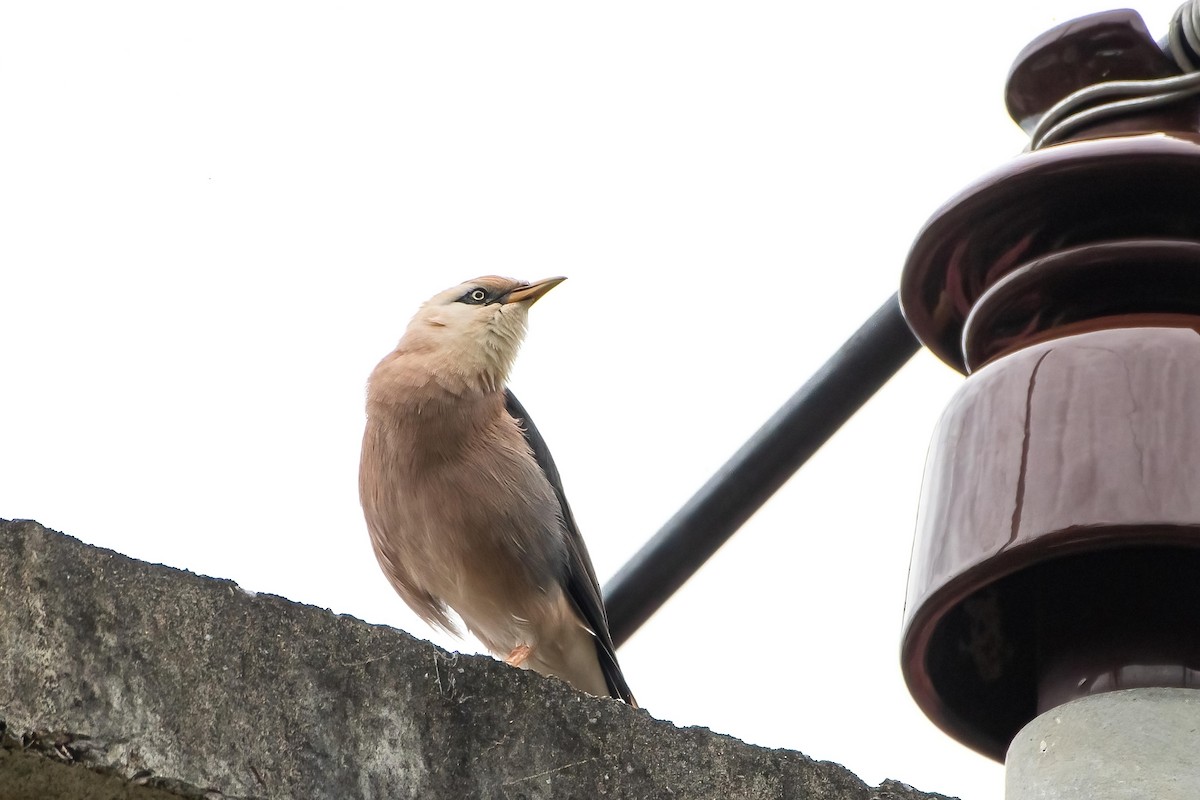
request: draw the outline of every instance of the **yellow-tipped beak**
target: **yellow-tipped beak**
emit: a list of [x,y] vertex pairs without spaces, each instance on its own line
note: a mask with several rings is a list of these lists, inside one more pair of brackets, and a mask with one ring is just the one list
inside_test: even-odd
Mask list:
[[503,297],[502,303],[527,302],[531,305],[541,297],[567,278],[561,276],[545,279],[513,290]]

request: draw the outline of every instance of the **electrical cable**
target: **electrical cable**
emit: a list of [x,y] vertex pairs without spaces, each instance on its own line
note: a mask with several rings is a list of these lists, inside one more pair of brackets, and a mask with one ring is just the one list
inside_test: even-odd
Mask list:
[[1169,25],[1166,52],[1184,74],[1152,80],[1111,81],[1083,88],[1067,96],[1044,113],[1031,134],[1030,151],[1058,142],[1071,131],[1106,118],[1166,105],[1200,94],[1200,69],[1196,62],[1200,57],[1200,0],[1188,0],[1176,10]]

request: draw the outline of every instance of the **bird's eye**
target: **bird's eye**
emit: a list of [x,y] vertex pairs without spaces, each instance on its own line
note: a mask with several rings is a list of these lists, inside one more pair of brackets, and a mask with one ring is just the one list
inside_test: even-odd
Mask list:
[[482,304],[487,300],[488,294],[483,288],[474,288],[459,298],[459,302],[470,304]]

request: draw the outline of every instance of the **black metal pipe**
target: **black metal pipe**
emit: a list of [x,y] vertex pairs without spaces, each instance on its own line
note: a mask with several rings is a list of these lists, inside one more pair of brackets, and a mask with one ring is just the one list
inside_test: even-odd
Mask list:
[[620,646],[744,524],[846,421],[912,357],[920,346],[902,317],[897,296],[893,295],[730,459],[607,584],[604,594],[610,628],[615,645]]

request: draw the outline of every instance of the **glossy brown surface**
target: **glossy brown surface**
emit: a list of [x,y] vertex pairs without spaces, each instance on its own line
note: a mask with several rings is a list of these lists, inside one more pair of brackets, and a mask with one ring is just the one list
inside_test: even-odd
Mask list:
[[1200,134],[1156,134],[1063,144],[1021,156],[971,186],[938,210],[918,235],[908,257],[901,280],[900,299],[906,319],[920,340],[945,362],[965,373],[967,368],[961,347],[964,323],[973,306],[993,284],[1020,267],[1063,250],[1114,240],[1167,239],[1200,243]]
[[1071,332],[1080,332],[1080,322],[1088,329],[1150,324],[1140,315],[1151,314],[1200,315],[1200,241],[1139,239],[1111,241],[1063,250],[1025,264],[992,284],[973,306],[964,324],[962,350],[967,368],[974,371],[996,356],[1034,342]]
[[[941,419],[930,448],[910,572],[902,655],[905,678],[917,702],[934,721],[961,741],[1000,760],[1013,735],[1039,712],[1086,694],[1140,686],[1200,687],[1200,208],[1200,101],[1193,99],[1121,116],[1092,115],[1063,126],[1055,113],[1053,143],[1021,156],[966,189],[936,212],[917,237],[904,268],[899,296],[905,317],[921,341],[952,367],[971,374]],[[1133,11],[1112,11],[1066,23],[1040,37],[1020,54],[1010,74],[1007,97],[1011,115],[1030,133],[1054,104],[1076,91],[1110,80],[1159,78],[1178,73]]]
[[[1200,171],[1200,99],[1192,99],[1106,118],[1067,131],[1064,143],[1026,153],[972,185],[936,212],[915,240],[904,270],[900,295],[905,317],[923,343],[950,365],[964,372],[968,369],[961,350],[964,320],[984,292],[1007,274],[1035,260],[1048,258],[1063,250],[1123,239],[1170,239],[1200,241],[1200,194],[1194,191]],[[1031,133],[1046,111],[1074,92],[1109,81],[1155,79],[1181,74],[1177,65],[1157,46],[1137,12],[1116,9],[1063,23],[1034,40],[1017,56],[1008,78],[1005,96],[1011,117]]]
[[1007,108],[1012,118],[1027,132],[1031,132],[1039,117],[1052,106],[1073,92],[1102,81],[1151,79],[1180,74],[1179,70],[1155,43],[1139,13],[1128,9],[1119,9],[1094,14],[1062,24],[1036,38],[1016,58],[1009,74],[1006,91]]
[[[963,385],[940,421],[930,448],[909,578],[903,649],[903,669],[913,695],[929,716],[958,739],[999,759],[1013,734],[1044,705],[1123,681],[1153,680],[1185,686],[1200,665],[1200,333],[1191,327],[1135,327],[1093,331],[1054,339],[1017,350],[982,368]],[[1074,648],[1064,631],[1085,631],[1096,652]],[[1071,565],[1063,559],[1117,559],[1103,568]]]

